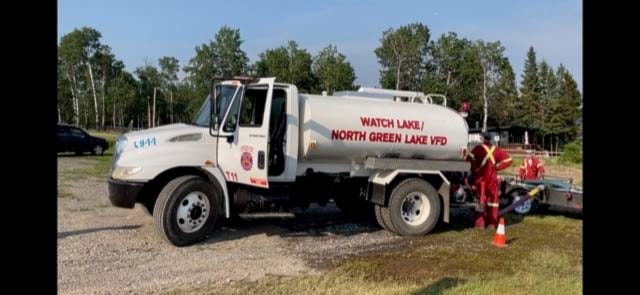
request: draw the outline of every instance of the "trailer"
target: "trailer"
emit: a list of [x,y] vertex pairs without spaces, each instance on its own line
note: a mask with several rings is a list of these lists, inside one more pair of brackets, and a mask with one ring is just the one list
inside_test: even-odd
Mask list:
[[546,176],[538,180],[522,180],[518,175],[503,175],[501,183],[500,207],[506,207],[522,198],[526,197],[527,192],[540,185],[544,185],[544,189],[542,190],[537,198],[526,201],[521,205],[514,208],[514,212],[521,215],[531,214],[542,208],[547,208],[551,206],[569,209],[577,211],[581,211],[583,206],[583,191],[581,186],[573,185],[573,179],[567,178],[550,177]]
[[124,134],[117,139],[109,180],[109,196],[112,206],[131,209],[137,204],[154,218],[154,227],[161,238],[176,246],[189,245],[202,240],[212,232],[218,219],[239,215],[282,213],[297,207],[304,209],[311,203],[326,204],[332,199],[341,210],[374,215],[381,227],[400,235],[423,235],[431,232],[440,220],[448,223],[451,204],[451,185],[461,184],[471,165],[464,160],[468,146],[468,127],[463,115],[447,107],[445,96],[415,92],[365,88],[326,95],[300,94],[295,85],[275,82],[275,78],[236,77],[229,79],[212,81],[212,90],[192,124],[174,124]]

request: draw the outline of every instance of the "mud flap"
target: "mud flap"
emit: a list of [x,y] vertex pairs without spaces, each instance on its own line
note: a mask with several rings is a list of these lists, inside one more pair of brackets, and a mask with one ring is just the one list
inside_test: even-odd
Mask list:
[[438,191],[443,200],[443,211],[442,213],[443,221],[447,223],[449,222],[450,194],[450,186],[448,182],[444,181],[443,181]]

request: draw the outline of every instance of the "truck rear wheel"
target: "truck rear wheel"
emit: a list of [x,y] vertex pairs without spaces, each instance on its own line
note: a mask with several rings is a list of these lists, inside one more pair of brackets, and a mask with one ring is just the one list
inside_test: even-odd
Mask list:
[[410,178],[399,183],[392,191],[388,207],[382,209],[382,216],[389,227],[394,230],[397,234],[405,236],[410,235],[423,235],[428,233],[434,228],[438,221],[441,210],[441,202],[437,192],[427,181],[417,178]]
[[386,230],[395,233],[395,229],[389,226],[389,225],[385,220],[383,216],[383,210],[384,210],[388,209],[384,207],[377,204],[375,204],[375,208],[374,209],[376,220],[381,227]]
[[176,246],[186,246],[200,241],[206,238],[206,235],[214,229],[216,221],[218,217],[218,210],[220,202],[220,196],[214,185],[206,181],[200,177],[191,175],[192,176],[182,176],[172,180],[162,189],[155,204],[153,213],[154,221],[154,226],[159,235],[166,241]]

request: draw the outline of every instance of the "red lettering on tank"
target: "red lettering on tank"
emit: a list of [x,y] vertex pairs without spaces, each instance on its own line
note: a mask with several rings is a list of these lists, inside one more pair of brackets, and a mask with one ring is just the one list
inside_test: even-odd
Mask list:
[[431,144],[434,145],[442,145],[442,146],[446,145],[447,141],[448,141],[446,137],[442,136],[431,136]]
[[427,135],[406,135],[405,138],[405,143],[410,144],[414,144],[427,145],[428,143],[428,139]]
[[352,130],[332,130],[331,133],[331,139],[334,140],[360,141],[365,141],[366,139],[366,132],[362,131]]
[[346,139],[350,141],[354,140],[353,139],[354,132],[352,131],[347,131],[347,135]]
[[339,139],[339,130],[332,130],[331,134],[331,138],[332,140]]
[[373,132],[369,134],[369,141],[372,142],[380,142],[393,143],[397,143],[401,142],[401,134],[395,133],[375,132]]
[[365,127],[375,127],[390,128],[394,128],[395,124],[394,125],[394,120],[389,118],[384,118],[364,117],[360,117],[361,125]]
[[420,121],[414,120],[397,120],[398,122],[398,128],[401,129],[409,129],[420,130]]

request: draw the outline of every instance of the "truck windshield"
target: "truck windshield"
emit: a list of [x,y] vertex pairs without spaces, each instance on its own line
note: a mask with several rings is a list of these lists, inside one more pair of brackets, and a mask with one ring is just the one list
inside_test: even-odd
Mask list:
[[[222,120],[225,113],[237,89],[237,86],[229,85],[217,85],[217,90],[216,92],[218,96],[217,102],[218,104],[217,109],[218,113],[218,117]],[[193,122],[194,125],[205,127],[209,126],[210,102],[210,95],[208,95],[205,100],[201,108],[195,118]]]

